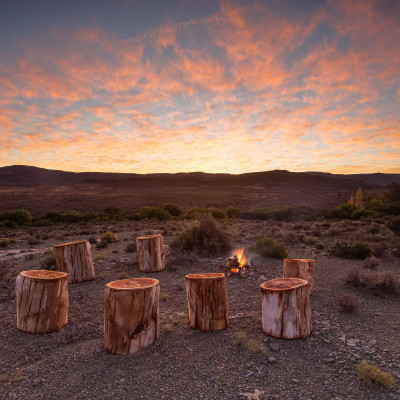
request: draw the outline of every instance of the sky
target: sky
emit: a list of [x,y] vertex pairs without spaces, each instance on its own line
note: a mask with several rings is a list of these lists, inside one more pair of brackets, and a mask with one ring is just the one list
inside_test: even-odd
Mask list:
[[400,0],[144,0],[34,0],[0,0],[0,166],[19,164],[62,170],[144,173],[168,173],[197,171],[234,174],[278,169],[340,173],[400,172]]

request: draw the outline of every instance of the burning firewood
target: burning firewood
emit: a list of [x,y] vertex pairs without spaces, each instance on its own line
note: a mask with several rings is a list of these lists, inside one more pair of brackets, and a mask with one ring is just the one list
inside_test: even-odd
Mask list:
[[244,252],[244,248],[239,248],[232,257],[229,257],[225,266],[224,267],[227,271],[227,276],[231,276],[232,274],[236,274],[242,277],[245,277],[250,268],[248,263],[246,261],[246,256],[242,253]]

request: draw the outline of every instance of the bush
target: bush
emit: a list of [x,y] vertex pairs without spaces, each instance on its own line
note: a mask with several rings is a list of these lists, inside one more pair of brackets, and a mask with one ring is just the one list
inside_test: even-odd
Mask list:
[[366,209],[361,209],[361,208],[356,210],[352,213],[350,218],[353,219],[358,219],[368,217],[372,217],[376,215],[376,212]]
[[10,212],[0,213],[0,221],[5,221],[3,222],[9,221],[9,225],[11,221],[12,222],[17,225],[21,226],[28,225],[32,222],[32,217],[28,210],[18,210]]
[[338,241],[329,248],[328,253],[333,256],[345,258],[350,259],[364,259],[372,255],[372,249],[368,244],[359,242],[350,243],[345,241]]
[[273,219],[279,221],[284,221],[288,222],[295,221],[299,221],[314,220],[320,213],[319,211],[307,205],[301,205],[296,207],[286,206],[281,207],[277,206],[261,208],[256,208],[249,211],[241,213],[240,216],[245,219],[258,219],[262,220]]
[[373,256],[366,258],[363,263],[363,267],[366,268],[371,269],[375,269],[380,265],[380,261],[377,257]]
[[345,312],[357,312],[360,308],[362,303],[361,299],[358,295],[351,293],[344,293],[338,300],[338,307],[340,311]]
[[109,231],[106,231],[101,237],[101,242],[106,243],[112,243],[117,241],[117,240],[113,233]]
[[375,235],[379,234],[381,232],[381,228],[376,224],[372,224],[368,229],[368,233]]
[[199,224],[187,229],[176,236],[170,243],[170,247],[183,251],[192,251],[201,254],[210,255],[221,254],[225,254],[232,249],[231,237],[220,229],[210,216],[204,216],[200,219]]
[[284,244],[280,242],[277,242],[271,238],[266,238],[266,237],[258,240],[250,249],[256,252],[260,255],[264,257],[269,257],[283,259],[287,257],[288,253],[286,248]]
[[365,288],[378,291],[379,293],[383,292],[388,293],[400,293],[400,278],[389,271],[383,271],[385,272],[366,270],[359,270],[355,269],[350,271],[345,278],[345,282],[355,287]]
[[393,182],[386,187],[385,197],[390,201],[400,201],[400,184]]
[[340,205],[333,210],[327,213],[325,217],[331,219],[350,219],[352,215],[357,209],[357,208],[354,204],[350,204],[347,203]]
[[211,216],[215,219],[226,219],[227,216],[226,215],[224,211],[219,209],[215,209],[211,211]]
[[387,225],[389,229],[393,231],[395,234],[400,235],[400,217],[396,217],[398,218],[394,218],[390,221],[389,221],[388,225]]
[[1,248],[5,248],[11,246],[14,242],[15,244],[15,240],[13,239],[4,239],[0,241],[0,246]]
[[379,368],[368,363],[364,360],[359,364],[357,366],[357,371],[359,376],[366,382],[370,384],[376,383],[377,384],[391,389],[394,385],[394,380],[391,375],[380,370]]
[[97,238],[93,236],[90,236],[88,239],[88,240],[90,244],[96,244],[97,242]]
[[166,211],[172,216],[177,217],[183,215],[183,211],[181,208],[174,204],[168,204],[163,207],[165,211]]
[[152,219],[162,221],[168,220],[172,218],[171,214],[164,209],[157,207],[153,207],[145,206],[140,209],[138,215],[139,213],[140,218],[138,219]]
[[236,207],[232,206],[228,206],[225,210],[225,213],[228,218],[233,219],[231,218],[236,218],[239,213],[240,213],[240,209]]
[[45,252],[44,252],[40,259],[40,265],[42,269],[51,270],[55,270],[56,268],[56,258],[53,250],[51,249],[49,249]]

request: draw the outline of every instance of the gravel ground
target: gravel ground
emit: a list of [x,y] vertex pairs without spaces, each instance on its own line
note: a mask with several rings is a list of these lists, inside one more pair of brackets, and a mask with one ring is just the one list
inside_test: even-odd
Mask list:
[[[365,290],[346,287],[342,282],[343,277],[353,266],[361,267],[362,262],[327,257],[326,250],[298,243],[288,244],[290,257],[314,258],[316,262],[315,292],[312,296],[313,332],[308,338],[293,340],[276,339],[263,334],[261,327],[261,299],[259,286],[263,281],[282,276],[283,261],[252,256],[250,273],[246,279],[233,276],[227,278],[230,313],[230,323],[227,329],[216,332],[201,332],[189,328],[184,276],[189,273],[204,272],[220,272],[226,258],[200,258],[193,264],[177,260],[163,271],[150,275],[160,280],[161,294],[160,308],[161,320],[161,337],[155,344],[134,354],[121,356],[109,354],[103,350],[103,313],[104,285],[110,281],[130,277],[150,276],[139,272],[135,254],[123,251],[127,244],[146,229],[163,233],[166,245],[183,223],[173,222],[166,224],[149,222],[145,223],[120,223],[109,226],[80,227],[84,232],[72,227],[38,228],[29,234],[37,235],[46,233],[48,238],[28,247],[25,230],[15,231],[15,245],[0,252],[3,268],[0,285],[0,399],[212,399],[306,399],[355,400],[400,399],[400,339],[400,295],[386,295],[380,296]],[[38,268],[41,253],[55,244],[67,241],[85,239],[92,234],[99,236],[106,229],[117,230],[119,241],[104,249],[93,249],[93,259],[104,254],[105,260],[95,261],[96,280],[89,282],[69,285],[70,308],[68,325],[56,332],[36,335],[17,331],[14,285],[18,271]],[[358,377],[356,367],[363,359],[392,374],[397,382],[391,391],[367,384]],[[247,246],[273,229],[268,222],[242,222],[231,223],[227,228],[236,230],[236,245]],[[353,292],[362,297],[363,305],[359,313],[344,313],[337,310],[337,300],[344,292]],[[379,268],[400,272],[400,260],[393,255],[385,253]],[[247,337],[247,344],[237,345],[234,340],[238,333]],[[333,239],[322,234],[319,241],[325,244]],[[279,228],[293,230],[293,226],[284,224]]]

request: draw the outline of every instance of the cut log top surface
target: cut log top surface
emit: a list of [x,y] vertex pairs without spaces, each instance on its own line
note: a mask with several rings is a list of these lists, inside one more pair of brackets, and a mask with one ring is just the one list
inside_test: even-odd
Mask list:
[[69,245],[71,245],[75,244],[88,242],[88,240],[83,240],[79,241],[71,242],[55,245],[54,247],[59,247]]
[[225,274],[223,273],[200,273],[196,274],[189,274],[184,277],[187,279],[216,279],[225,278]]
[[260,285],[261,289],[272,290],[281,291],[294,289],[308,284],[309,283],[305,280],[296,278],[280,278],[271,280],[265,282]]
[[157,285],[160,282],[156,279],[148,278],[128,278],[130,279],[126,279],[114,281],[107,283],[105,286],[111,289],[116,290],[121,290],[144,289],[152,287]]
[[138,237],[136,238],[139,239],[151,239],[156,237],[160,237],[162,235],[160,234],[155,234],[151,235],[146,235]]
[[313,262],[316,260],[312,259],[284,259],[285,262],[299,262],[297,261],[302,262]]
[[44,270],[30,270],[28,271],[22,271],[20,274],[21,276],[29,278],[36,280],[47,280],[45,281],[53,280],[57,280],[65,278],[68,279],[68,274],[63,272]]

